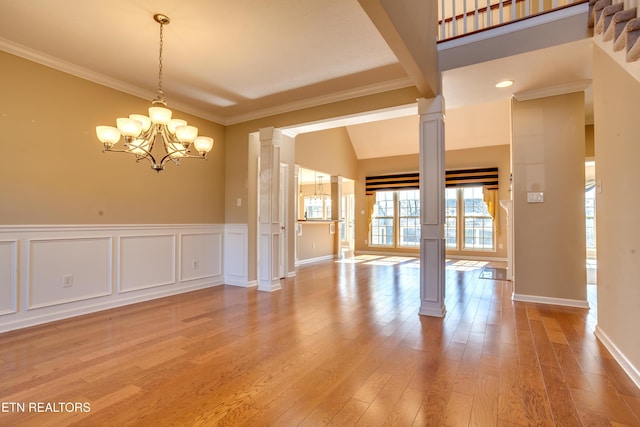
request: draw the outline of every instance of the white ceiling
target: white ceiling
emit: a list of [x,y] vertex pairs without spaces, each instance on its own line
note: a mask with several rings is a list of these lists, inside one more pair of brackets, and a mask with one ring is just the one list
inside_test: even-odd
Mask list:
[[[172,19],[164,31],[163,89],[169,106],[224,124],[229,124],[349,98],[413,85],[403,68],[356,0],[192,0],[186,1],[160,0],[0,0],[0,49],[141,97],[153,99],[157,87],[159,26],[152,18],[154,13],[164,13]],[[443,75],[443,94],[449,110],[473,105],[499,105],[515,91],[530,91],[571,81],[591,79],[590,40],[537,52],[535,56],[526,54],[447,71]],[[417,110],[406,105],[397,119],[378,121],[386,115],[375,115],[369,125],[345,123],[358,157],[364,158],[417,153],[417,118],[402,117]],[[516,83],[508,90],[497,91],[494,85],[502,77],[514,79]],[[477,138],[458,136],[460,146],[477,143]]]

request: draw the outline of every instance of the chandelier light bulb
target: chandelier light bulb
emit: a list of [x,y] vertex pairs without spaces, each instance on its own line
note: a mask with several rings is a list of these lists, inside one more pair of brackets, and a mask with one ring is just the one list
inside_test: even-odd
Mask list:
[[191,143],[195,140],[198,135],[198,128],[193,126],[185,126],[184,125],[176,127],[176,136],[179,141],[183,143]]
[[149,107],[149,116],[152,122],[158,124],[162,124],[164,125],[168,124],[171,119],[172,115],[172,111],[166,108],[162,107]]
[[96,132],[97,136],[100,141],[111,146],[117,143],[120,139],[121,135],[120,131],[116,128],[112,126],[96,126]]
[[202,154],[205,154],[209,152],[213,147],[214,142],[213,138],[208,137],[204,136],[199,136],[195,139],[194,144],[194,146],[197,151]]
[[117,122],[117,126],[122,135],[130,137],[136,137],[140,135],[142,131],[142,123],[136,120],[128,118],[118,118],[116,122]]
[[151,125],[151,120],[146,116],[139,114],[132,114],[128,117],[131,119],[139,121],[142,125],[142,132],[146,132],[150,129]]
[[167,127],[172,134],[176,136],[176,128],[180,126],[186,126],[187,124],[188,123],[184,120],[178,119],[171,119],[167,125]]

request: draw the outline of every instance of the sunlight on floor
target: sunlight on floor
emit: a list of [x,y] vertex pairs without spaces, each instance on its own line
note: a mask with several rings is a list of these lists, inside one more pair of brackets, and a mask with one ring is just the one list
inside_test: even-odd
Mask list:
[[485,261],[481,261],[461,260],[454,262],[450,264],[448,262],[451,260],[447,260],[446,270],[465,271],[471,271],[481,269],[490,262]]

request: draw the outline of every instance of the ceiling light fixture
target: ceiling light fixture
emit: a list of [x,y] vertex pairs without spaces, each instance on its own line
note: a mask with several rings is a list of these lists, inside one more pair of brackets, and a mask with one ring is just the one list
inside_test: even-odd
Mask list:
[[[103,143],[104,151],[129,153],[135,155],[137,161],[145,159],[151,163],[152,169],[158,172],[164,169],[166,163],[171,161],[178,165],[181,158],[206,158],[207,153],[213,148],[213,138],[198,135],[198,129],[193,126],[189,126],[185,120],[177,119],[172,119],[172,111],[166,107],[162,86],[162,68],[163,26],[170,23],[170,18],[162,14],[155,14],[153,19],[160,24],[159,62],[158,85],[156,98],[152,101],[152,105],[149,109],[149,116],[138,114],[132,114],[127,118],[117,118],[117,127],[107,126],[96,126],[97,137]],[[165,152],[158,162],[151,152],[156,142],[164,146]],[[124,149],[113,149],[122,136],[124,140]],[[200,155],[190,155],[190,149],[192,145]]]
[[496,87],[499,88],[505,88],[510,86],[513,85],[514,81],[512,80],[505,80],[496,84]]

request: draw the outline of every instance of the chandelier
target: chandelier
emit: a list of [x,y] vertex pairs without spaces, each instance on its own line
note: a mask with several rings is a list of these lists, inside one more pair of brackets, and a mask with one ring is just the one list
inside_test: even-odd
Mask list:
[[[148,116],[140,114],[132,114],[127,118],[116,118],[117,127],[109,126],[96,126],[96,135],[103,145],[103,152],[121,152],[133,154],[138,162],[143,159],[148,160],[151,164],[152,169],[158,172],[162,170],[169,161],[179,165],[180,158],[199,158],[204,159],[213,146],[213,139],[205,136],[198,136],[198,128],[186,124],[186,120],[172,119],[172,111],[167,108],[162,89],[162,70],[163,26],[170,23],[170,18],[162,14],[154,14],[154,20],[160,24],[159,67],[157,95],[148,111]],[[152,153],[154,146],[161,144],[164,148],[164,153],[160,152],[161,157],[156,158]],[[124,149],[114,149],[115,144],[119,142],[122,136]],[[191,154],[190,150],[193,145],[198,155]]]

